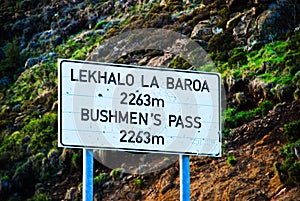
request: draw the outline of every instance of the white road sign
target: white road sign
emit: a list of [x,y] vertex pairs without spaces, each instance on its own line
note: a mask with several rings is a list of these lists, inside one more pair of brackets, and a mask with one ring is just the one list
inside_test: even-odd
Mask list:
[[212,73],[137,66],[79,61],[60,59],[58,63],[59,69],[59,134],[58,138],[59,146],[98,149],[112,149],[133,151],[171,153],[195,155],[221,156],[221,79],[219,73]]

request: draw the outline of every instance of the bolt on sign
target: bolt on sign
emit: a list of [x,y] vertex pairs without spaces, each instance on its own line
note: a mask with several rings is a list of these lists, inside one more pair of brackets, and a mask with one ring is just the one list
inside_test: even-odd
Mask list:
[[217,73],[213,73],[138,66],[60,59],[58,63],[59,69],[59,132],[58,141],[60,147],[119,150],[142,152],[153,152],[195,155],[221,156],[221,76]]

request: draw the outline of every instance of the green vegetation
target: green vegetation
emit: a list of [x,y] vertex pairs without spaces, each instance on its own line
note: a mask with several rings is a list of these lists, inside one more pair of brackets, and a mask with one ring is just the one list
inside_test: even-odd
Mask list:
[[79,155],[78,153],[73,153],[71,160],[71,162],[74,167],[78,167],[78,163]]
[[108,174],[106,173],[100,173],[99,175],[94,177],[94,183],[98,183],[102,184],[106,182],[108,178]]
[[284,127],[284,133],[283,133],[285,137],[286,137],[289,142],[294,142],[300,138],[300,120],[298,120],[293,122],[292,122],[288,124],[285,124]]
[[283,158],[283,162],[281,163],[276,163],[275,167],[275,171],[279,174],[280,180],[283,184],[290,186],[300,185],[300,163],[297,158],[295,151],[296,146],[299,146],[300,142],[299,127],[300,129],[300,121],[298,120],[284,125],[284,131],[283,133],[287,140],[289,142],[280,148],[280,153]]
[[[3,78],[4,76],[8,76],[14,80],[15,80],[20,72],[19,68],[24,66],[25,59],[25,55],[21,55],[21,49],[18,44],[16,39],[11,42],[7,42],[5,46],[4,47],[4,53],[6,57],[5,59],[1,60],[0,61],[0,78]],[[1,85],[0,87],[1,89]]]
[[257,108],[246,111],[239,111],[235,108],[228,108],[225,112],[225,127],[228,128],[234,128],[243,125],[243,124],[258,118],[264,117],[268,112],[270,110],[273,108],[273,105],[271,101],[267,100],[267,101],[262,102]]
[[232,155],[231,155],[227,157],[227,161],[228,165],[232,167],[233,166],[235,166],[237,162],[236,158]]
[[33,196],[34,197],[27,200],[28,201],[49,201],[48,197],[44,194],[37,194]]
[[212,53],[210,53],[219,65],[219,69],[222,73],[224,77],[232,77],[236,82],[240,80],[247,81],[255,78],[259,78],[263,82],[267,84],[270,83],[275,86],[268,95],[269,95],[271,99],[278,101],[289,99],[293,99],[292,92],[299,81],[299,77],[297,73],[300,69],[300,55],[297,44],[299,44],[300,35],[299,31],[297,34],[293,35],[289,41],[276,41],[265,45],[258,49],[252,48],[254,49],[248,52],[239,47],[230,51],[231,55],[230,58],[226,52],[227,46],[223,47],[225,39],[221,38],[226,36],[226,34],[215,39],[213,38],[210,40],[209,47]]
[[143,180],[141,179],[138,179],[134,180],[135,187],[136,186],[139,188],[141,188],[143,184]]
[[107,20],[102,20],[96,24],[93,29],[95,30],[99,29],[103,29],[104,27],[108,22]]
[[168,66],[169,68],[180,69],[187,69],[191,67],[191,64],[190,64],[181,58],[182,57],[177,56],[175,57],[171,60],[171,61]]
[[[104,38],[100,33],[94,31],[91,32],[84,32],[80,33],[73,37],[72,37],[63,44],[56,47],[56,51],[60,58],[67,58],[72,59],[85,60],[89,52],[90,54],[92,50],[95,49]],[[101,26],[102,26],[106,23],[102,21]]]
[[[282,156],[284,159],[282,163],[278,163],[275,171],[279,173],[279,177],[281,182],[286,185],[291,186],[299,185],[300,183],[300,176],[299,178],[300,172],[300,162],[296,160],[294,149],[296,143],[290,143],[289,143],[280,148],[280,152]],[[300,139],[299,141],[297,143],[300,143]]]
[[113,169],[110,174],[110,175],[113,179],[117,180],[121,179],[124,173],[124,168],[115,168],[117,169]]

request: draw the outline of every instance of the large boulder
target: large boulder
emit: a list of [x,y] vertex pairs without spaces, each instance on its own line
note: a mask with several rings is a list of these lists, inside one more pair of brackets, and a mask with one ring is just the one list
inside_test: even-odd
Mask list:
[[[235,40],[240,46],[244,46],[247,45],[247,39],[253,32],[255,24],[255,18],[256,10],[253,6],[253,8],[249,10],[242,13],[237,14],[236,16],[232,18],[232,22],[233,21],[237,18],[239,18],[239,20],[237,24],[233,29],[233,36]],[[226,25],[229,27],[230,26],[230,22]]]
[[286,33],[290,30],[292,30],[295,25],[295,23],[296,9],[292,6],[290,1],[288,0],[278,0],[277,3],[270,4],[268,10],[265,11],[258,16],[256,21],[257,31],[257,39],[263,42],[267,42],[272,41],[277,38],[277,37]]
[[[233,14],[230,20],[228,20],[226,28],[233,26],[233,34],[234,38],[238,45],[247,47],[249,50],[256,42],[261,42],[265,43],[273,41],[280,36],[286,34],[289,30],[293,30],[296,25],[296,21],[297,6],[292,4],[290,0],[277,0],[276,3],[273,3],[268,6],[268,9],[259,14],[259,8],[255,7],[243,12],[237,12]],[[234,0],[228,2],[234,4]]]
[[200,21],[194,28],[192,32],[191,37],[193,39],[207,40],[211,38],[214,34],[217,34],[223,32],[223,30],[222,28],[218,28],[217,25],[221,17],[217,15],[213,16],[212,15],[209,19]]
[[213,34],[212,29],[210,26],[209,20],[202,20],[204,21],[200,21],[194,28],[192,32],[191,37],[193,39],[199,39],[208,38],[206,37],[210,38]]
[[25,63],[25,68],[29,68],[39,63],[40,61],[40,59],[38,58],[31,58],[27,59],[27,61]]

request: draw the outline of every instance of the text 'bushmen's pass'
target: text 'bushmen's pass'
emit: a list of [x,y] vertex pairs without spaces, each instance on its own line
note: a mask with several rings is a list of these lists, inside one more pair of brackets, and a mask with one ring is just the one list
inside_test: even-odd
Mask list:
[[59,145],[65,147],[77,147],[107,149],[120,149],[124,150],[171,153],[178,153],[200,155],[221,156],[221,132],[220,119],[221,79],[218,73],[207,73],[192,71],[175,70],[164,68],[157,68],[125,65],[66,60],[60,59],[58,64],[59,70]]

